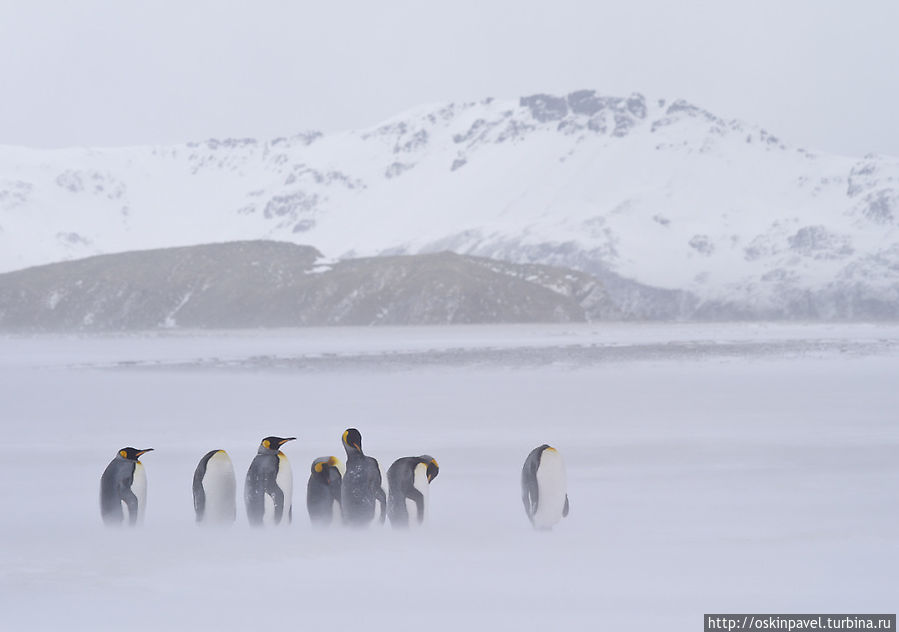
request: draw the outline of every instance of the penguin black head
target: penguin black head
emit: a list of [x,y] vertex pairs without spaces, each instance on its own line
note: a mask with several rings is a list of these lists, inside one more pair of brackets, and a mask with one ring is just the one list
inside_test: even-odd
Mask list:
[[274,436],[265,437],[261,442],[260,447],[269,450],[279,450],[282,445],[286,442],[297,439],[294,437],[285,438]]
[[125,447],[120,450],[118,454],[121,458],[128,460],[134,461],[138,461],[139,457],[145,453],[153,450],[153,448],[144,449],[140,450],[132,447]]
[[356,428],[348,428],[343,434],[342,440],[348,453],[352,450],[358,451],[360,454],[362,451],[362,439],[361,434]]
[[437,462],[434,458],[429,455],[421,455],[422,462],[427,463],[427,468],[426,473],[429,483],[438,475],[439,471],[439,467]]
[[339,460],[333,456],[325,457],[316,458],[313,462],[311,468],[312,474],[324,474],[327,479],[328,469],[332,467],[338,467]]

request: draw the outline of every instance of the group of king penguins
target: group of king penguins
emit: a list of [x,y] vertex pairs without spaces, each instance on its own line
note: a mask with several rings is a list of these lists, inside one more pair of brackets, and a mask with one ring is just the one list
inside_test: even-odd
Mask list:
[[[388,494],[384,489],[378,460],[363,453],[361,432],[351,427],[341,435],[347,463],[334,456],[320,457],[313,460],[307,486],[307,509],[311,523],[319,528],[341,523],[351,527],[365,527],[376,520],[383,525],[388,517],[393,527],[402,529],[425,523],[429,486],[439,472],[437,461],[429,455],[403,457],[396,460],[387,471]],[[292,520],[293,477],[289,462],[281,447],[296,437],[268,436],[262,440],[245,478],[244,497],[248,522],[253,526],[289,524]],[[569,513],[569,505],[564,461],[556,449],[544,444],[531,451],[525,460],[521,478],[522,498],[527,516],[535,530],[549,530]],[[143,520],[146,503],[147,477],[139,457],[153,450],[125,447],[120,450],[101,475],[100,496],[101,517],[107,525],[137,525]],[[231,459],[225,450],[211,450],[200,459],[193,477],[194,507],[198,524],[231,525],[236,519],[236,479]]]

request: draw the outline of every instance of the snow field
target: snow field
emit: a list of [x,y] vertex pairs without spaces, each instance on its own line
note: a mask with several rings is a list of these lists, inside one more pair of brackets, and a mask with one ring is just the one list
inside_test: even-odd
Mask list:
[[[166,359],[304,347],[290,332],[245,336],[0,339],[0,411],[4,432],[0,456],[0,629],[13,629],[197,629],[246,630],[277,623],[295,629],[359,624],[373,630],[420,624],[437,631],[472,626],[514,630],[553,629],[571,625],[592,629],[699,629],[703,612],[893,612],[899,580],[899,422],[899,356],[887,343],[898,338],[892,328],[849,328],[836,336],[849,351],[861,340],[884,339],[884,352],[740,358],[713,356],[582,365],[433,367],[423,370],[263,371],[83,368],[127,360]],[[440,462],[440,476],[431,484],[428,528],[412,532],[312,530],[305,512],[304,486],[313,457],[341,453],[340,434],[353,425],[362,431],[365,451],[386,467],[399,456],[430,453]],[[249,530],[242,505],[243,479],[261,437],[272,433],[299,437],[284,448],[294,471],[294,523],[287,529]],[[336,352],[402,347],[403,338],[432,349],[466,340],[474,348],[493,338],[507,345],[584,336],[584,330],[498,328],[345,332],[316,342]],[[572,513],[549,534],[532,531],[520,502],[519,471],[529,450],[546,441],[559,449],[566,461]],[[148,511],[143,529],[105,529],[98,510],[99,477],[109,460],[125,445],[156,448],[142,458],[148,477]],[[214,447],[228,450],[238,478],[238,523],[229,529],[201,529],[194,525],[190,482],[199,457]],[[619,340],[664,340],[664,327],[619,329]],[[779,340],[821,336],[818,326],[759,331]],[[748,336],[746,326],[718,325],[705,333],[722,342]],[[683,338],[686,330],[674,326],[669,338]]]

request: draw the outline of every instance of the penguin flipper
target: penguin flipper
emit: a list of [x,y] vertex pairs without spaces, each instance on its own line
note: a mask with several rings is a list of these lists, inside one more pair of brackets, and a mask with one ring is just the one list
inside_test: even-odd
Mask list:
[[271,491],[274,504],[274,524],[280,524],[284,514],[284,508],[285,504],[284,499],[284,493],[277,485],[273,485]]
[[567,495],[566,493],[564,506],[562,514],[563,518],[568,516],[570,507],[569,506],[569,500]]
[[387,500],[386,495],[384,491],[379,482],[375,490],[375,497],[380,507],[379,523],[384,524],[386,519],[387,509],[386,504]]
[[263,479],[256,464],[255,459],[248,472],[245,483],[245,501],[248,521],[250,525],[257,526],[262,525],[264,513],[264,502]]
[[339,505],[342,503],[342,482],[340,477],[338,476],[335,481],[329,482],[329,488],[331,493],[332,501],[335,502]]
[[384,524],[387,517],[387,497],[384,488],[382,487],[383,475],[378,461],[372,457],[366,457],[371,474],[372,486],[375,500],[379,503],[380,512],[378,517],[380,524]]
[[425,506],[423,493],[413,487],[406,494],[409,499],[416,503],[417,517],[417,523],[422,524],[424,521],[424,514]]
[[194,506],[196,515],[196,519],[199,523],[203,519],[205,511],[205,492],[201,491],[194,494]]
[[524,483],[522,486],[522,501],[527,515],[530,517],[533,513],[530,499],[530,495],[527,487]]
[[199,523],[203,519],[205,511],[205,502],[206,498],[205,491],[202,484],[202,475],[200,476],[195,475],[193,483],[193,496],[196,519]]
[[136,525],[138,518],[138,498],[130,488],[123,488],[122,500],[126,505],[128,509],[128,517],[130,525]]
[[522,489],[522,499],[527,516],[533,523],[533,517],[536,512],[539,501],[539,487],[537,483],[536,474],[539,464],[542,451],[542,445],[541,448],[537,448],[530,453],[527,458],[522,469],[522,475],[521,479]]

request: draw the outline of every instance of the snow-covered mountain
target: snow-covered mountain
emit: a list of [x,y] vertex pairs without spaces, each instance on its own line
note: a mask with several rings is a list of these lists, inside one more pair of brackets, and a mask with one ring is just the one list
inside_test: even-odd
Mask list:
[[313,245],[330,258],[448,251],[522,262],[537,262],[576,268],[598,276],[624,311],[649,316],[899,318],[899,159],[874,155],[852,158],[815,153],[791,146],[759,127],[720,117],[683,101],[648,100],[638,93],[622,99],[579,90],[566,96],[535,95],[514,101],[497,100],[418,107],[370,129],[330,134],[311,132],[272,140],[231,139],[162,147],[47,150],[0,147],[0,271],[101,253],[247,239],[278,239]]

